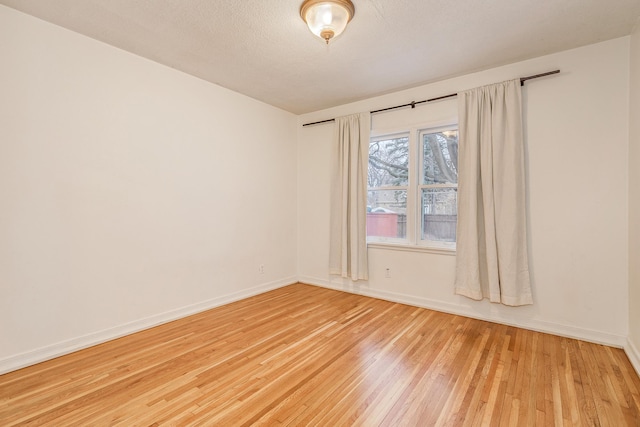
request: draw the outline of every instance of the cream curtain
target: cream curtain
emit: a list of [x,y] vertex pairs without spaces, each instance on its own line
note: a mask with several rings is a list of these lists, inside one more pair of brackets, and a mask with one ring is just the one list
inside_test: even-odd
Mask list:
[[368,269],[366,239],[366,215],[368,159],[370,124],[370,113],[361,113],[342,117],[336,118],[332,159],[330,254],[330,273],[355,280],[368,280]]
[[521,88],[519,79],[460,92],[458,97],[460,142],[459,152],[457,250],[455,292],[476,300],[487,298],[491,301],[513,306],[532,304],[528,262],[525,207],[525,182],[522,123]]

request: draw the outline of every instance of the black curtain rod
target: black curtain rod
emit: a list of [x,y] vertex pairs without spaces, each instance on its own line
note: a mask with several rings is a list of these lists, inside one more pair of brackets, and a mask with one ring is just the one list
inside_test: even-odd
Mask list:
[[[381,109],[370,111],[370,115],[371,114],[397,109],[407,107],[415,108],[416,105],[431,102],[448,98],[457,97],[457,92],[452,94],[446,95],[421,101],[413,101],[409,103]],[[560,70],[556,70],[547,72],[525,77],[520,78],[521,87],[526,81],[533,79],[560,73]],[[308,126],[325,123],[332,122],[336,119],[328,119],[326,120],[318,121],[310,123],[303,124],[302,126]]]

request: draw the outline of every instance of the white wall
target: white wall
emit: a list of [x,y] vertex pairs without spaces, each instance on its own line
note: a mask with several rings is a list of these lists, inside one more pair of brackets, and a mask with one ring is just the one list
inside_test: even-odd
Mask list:
[[[291,282],[296,279],[296,117],[291,114],[2,6],[0,6],[0,259],[0,373],[109,338]],[[265,274],[259,274],[258,265],[265,264]]]
[[630,87],[630,127],[629,168],[629,282],[630,286],[629,301],[629,343],[627,351],[637,370],[640,375],[640,119],[640,18],[632,34],[630,54],[631,60]]
[[[534,305],[516,308],[470,300],[453,294],[455,255],[449,255],[370,248],[370,281],[352,285],[327,275],[329,178],[329,145],[332,138],[332,124],[298,128],[298,271],[302,281],[492,320],[620,346],[625,345],[628,331],[627,206],[629,116],[628,111],[629,37],[602,43],[522,62],[301,116],[300,124],[439,96],[482,85],[561,68],[562,74],[528,82],[524,89],[525,136],[527,148],[530,251]],[[372,121],[373,130],[389,129],[404,125],[446,121],[456,116],[457,102],[453,99],[375,115]],[[384,278],[384,268],[391,268],[391,278]]]

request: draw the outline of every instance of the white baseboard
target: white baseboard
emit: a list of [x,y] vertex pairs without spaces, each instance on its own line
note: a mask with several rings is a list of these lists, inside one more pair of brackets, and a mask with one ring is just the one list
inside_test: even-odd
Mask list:
[[252,288],[218,297],[148,317],[121,325],[60,342],[20,354],[0,359],[0,375],[9,372],[45,361],[127,335],[137,332],[220,306],[256,295],[298,282],[296,276],[283,279],[263,284]]
[[507,319],[500,317],[480,314],[465,307],[446,302],[386,291],[374,290],[353,285],[343,285],[313,277],[301,276],[298,281],[308,284],[362,295],[394,302],[421,307],[438,311],[521,328],[605,345],[621,348],[626,348],[628,341],[626,336],[619,335],[561,324],[526,318],[511,317]]
[[640,377],[640,352],[631,340],[628,339],[625,347],[624,348],[626,354],[637,373]]
[[403,294],[385,291],[367,289],[356,285],[344,285],[313,277],[302,276],[288,278],[267,283],[245,290],[222,296],[107,329],[50,345],[20,354],[0,359],[0,374],[9,372],[140,331],[207,310],[298,282],[405,304],[478,319],[596,343],[623,348],[635,369],[640,376],[640,352],[627,337],[603,332],[526,318],[511,318],[507,321],[503,318],[480,315],[456,304]]

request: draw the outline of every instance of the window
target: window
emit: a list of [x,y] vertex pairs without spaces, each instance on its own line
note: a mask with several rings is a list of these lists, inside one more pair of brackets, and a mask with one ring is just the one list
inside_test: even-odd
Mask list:
[[368,178],[367,234],[369,242],[384,242],[428,246],[454,247],[456,239],[457,199],[457,179],[458,131],[454,125],[440,128],[422,129],[410,129],[402,133],[377,136],[372,138],[370,142]]

